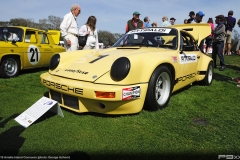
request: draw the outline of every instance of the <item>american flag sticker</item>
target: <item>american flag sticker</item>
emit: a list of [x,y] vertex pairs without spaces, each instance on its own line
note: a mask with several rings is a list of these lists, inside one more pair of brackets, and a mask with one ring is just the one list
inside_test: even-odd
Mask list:
[[177,56],[172,56],[173,62],[176,63],[177,63]]

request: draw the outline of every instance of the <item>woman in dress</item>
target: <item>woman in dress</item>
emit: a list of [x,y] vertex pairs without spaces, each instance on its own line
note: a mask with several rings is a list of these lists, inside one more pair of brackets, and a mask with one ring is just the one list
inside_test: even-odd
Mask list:
[[88,35],[87,39],[86,44],[83,48],[83,50],[90,49],[99,49],[98,40],[98,35],[96,25],[97,20],[95,16],[90,16],[87,21],[85,25],[82,26],[79,30],[79,35],[82,36]]

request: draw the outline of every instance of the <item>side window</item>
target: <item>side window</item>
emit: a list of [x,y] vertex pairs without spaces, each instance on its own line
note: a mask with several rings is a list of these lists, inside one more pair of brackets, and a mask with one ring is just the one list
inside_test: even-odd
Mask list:
[[47,35],[44,33],[39,33],[38,36],[41,44],[49,44],[49,41]]
[[35,31],[26,31],[25,42],[28,43],[37,43],[37,41]]
[[180,44],[183,51],[196,51],[197,46],[196,43],[192,37],[193,36],[191,36],[188,34],[184,32],[181,32],[181,35]]

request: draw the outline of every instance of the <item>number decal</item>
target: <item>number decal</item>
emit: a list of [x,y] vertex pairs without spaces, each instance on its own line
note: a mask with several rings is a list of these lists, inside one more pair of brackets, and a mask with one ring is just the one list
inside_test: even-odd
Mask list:
[[37,46],[33,45],[29,45],[27,53],[28,55],[28,61],[32,64],[30,65],[34,65],[38,64],[41,57],[41,55],[39,49],[38,50]]
[[[32,54],[30,61],[31,62],[38,62],[38,51],[36,47],[34,51],[34,48],[31,48],[30,51]],[[35,53],[36,53],[36,54],[35,55]]]

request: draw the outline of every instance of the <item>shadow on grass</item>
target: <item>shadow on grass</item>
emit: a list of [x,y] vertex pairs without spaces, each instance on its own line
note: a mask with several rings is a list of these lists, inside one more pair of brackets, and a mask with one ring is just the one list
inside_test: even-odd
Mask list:
[[[21,133],[25,130],[25,128],[21,126],[15,126],[13,127],[12,127],[6,131],[0,134],[0,153],[4,154],[6,156],[14,156],[18,154],[19,152],[19,150],[23,144],[26,138],[20,137]],[[15,114],[4,120],[0,123],[0,127],[4,127],[9,121],[18,116]]]
[[[15,114],[11,116],[6,119],[1,118],[3,117],[0,117],[0,121],[1,120],[3,119],[3,120],[4,121],[0,122],[0,128],[4,128],[7,123],[12,119],[16,118],[18,115],[19,114]],[[0,142],[0,144],[1,144],[1,143]]]
[[21,75],[33,73],[44,71],[46,71],[47,72],[49,68],[50,67],[42,67],[38,68],[31,69],[21,70],[19,74],[20,75]]
[[240,69],[240,67],[231,65],[226,65],[226,67],[234,70],[239,71]]

